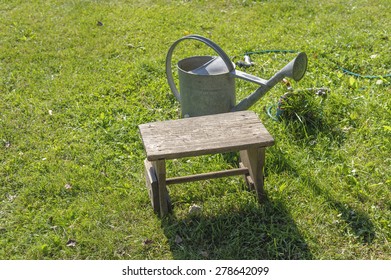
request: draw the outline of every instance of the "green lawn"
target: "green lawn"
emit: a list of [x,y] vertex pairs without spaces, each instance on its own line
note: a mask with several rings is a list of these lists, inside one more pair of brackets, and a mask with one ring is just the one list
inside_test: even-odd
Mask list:
[[[0,4],[0,259],[391,259],[391,121],[390,82],[391,4],[390,0],[328,1],[154,1],[98,0],[70,1],[60,0],[30,1],[2,0]],[[301,82],[291,82],[294,92],[284,118],[277,122],[265,112],[270,108],[273,114],[278,100],[287,90],[286,84],[278,84],[250,109],[256,112],[277,143],[266,151],[265,186],[268,198],[266,204],[258,205],[253,193],[247,191],[241,176],[171,186],[170,191],[174,209],[173,214],[162,220],[153,212],[145,186],[143,163],[145,156],[137,125],[152,121],[180,118],[180,106],[170,91],[165,76],[165,56],[172,43],[186,34],[200,34],[213,40],[236,62],[247,52],[255,52],[251,57],[256,64],[244,71],[267,79],[294,57],[292,53],[257,53],[263,50],[290,50],[306,52],[309,60],[307,72]],[[237,165],[237,154],[221,154],[167,162],[169,176],[223,169]],[[213,54],[213,50],[195,41],[181,43],[174,52],[173,61],[197,54]],[[256,85],[245,81],[237,81],[237,101],[256,89]],[[203,207],[200,215],[190,216],[187,209],[194,203]],[[307,88],[329,88],[327,97],[319,97]],[[341,67],[357,74],[383,77],[361,77],[345,74]]]

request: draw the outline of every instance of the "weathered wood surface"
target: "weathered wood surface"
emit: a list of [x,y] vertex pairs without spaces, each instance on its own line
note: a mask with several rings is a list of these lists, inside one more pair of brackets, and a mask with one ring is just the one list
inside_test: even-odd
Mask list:
[[260,121],[257,115],[251,111],[234,112],[173,120],[141,124],[139,127],[148,160],[153,161],[161,159],[173,159],[190,156],[194,156],[242,150],[270,146],[274,145],[274,140]]
[[156,175],[156,173],[151,162],[147,160],[144,160],[145,175],[146,181],[146,185],[151,202],[151,204],[155,212],[159,212],[160,210],[159,194],[158,183]]
[[264,184],[263,171],[265,159],[265,148],[253,148],[249,149],[240,151],[240,157],[242,165],[248,168],[250,177],[252,182],[250,183],[248,179],[246,180],[250,186],[254,188],[257,194],[258,200],[261,204],[265,199]]
[[191,175],[179,177],[169,178],[166,179],[166,184],[168,185],[173,184],[177,184],[190,182],[202,180],[212,179],[225,177],[232,176],[249,174],[249,169],[245,167],[241,168],[238,168],[226,170],[210,172],[208,173],[204,173]]
[[151,162],[152,165],[156,173],[156,176],[158,184],[159,201],[160,209],[160,214],[162,217],[168,213],[169,211],[168,199],[167,198],[169,197],[168,192],[166,186],[166,164],[164,158],[163,160],[159,160]]

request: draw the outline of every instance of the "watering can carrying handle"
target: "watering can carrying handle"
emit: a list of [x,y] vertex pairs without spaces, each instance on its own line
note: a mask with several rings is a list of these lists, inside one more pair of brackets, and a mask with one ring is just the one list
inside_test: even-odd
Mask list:
[[181,98],[179,92],[177,89],[173,79],[172,72],[171,62],[172,58],[172,54],[174,49],[178,43],[184,40],[191,39],[200,41],[204,43],[216,51],[218,55],[222,58],[226,65],[228,69],[228,73],[234,70],[234,66],[227,54],[216,44],[210,40],[206,38],[199,35],[187,35],[189,36],[185,36],[178,40],[173,43],[168,52],[166,58],[166,72],[168,83],[170,87],[171,90],[179,102]]

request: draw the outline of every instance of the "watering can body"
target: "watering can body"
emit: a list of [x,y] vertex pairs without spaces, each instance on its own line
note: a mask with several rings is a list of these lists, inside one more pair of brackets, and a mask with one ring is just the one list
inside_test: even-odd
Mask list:
[[[301,79],[306,70],[307,62],[307,58],[305,54],[301,53],[292,61],[270,79],[267,80],[236,70],[234,65],[224,51],[217,45],[208,39],[198,35],[190,35],[177,40],[169,49],[166,59],[166,69],[167,79],[171,90],[181,105],[181,111],[182,117],[190,117],[230,112],[235,111],[246,110],[264,95],[264,94],[285,77],[293,77],[296,81]],[[180,91],[178,91],[173,80],[171,64],[172,53],[177,44],[185,39],[192,39],[200,41],[206,44],[216,51],[219,56],[193,56],[179,61],[177,65]],[[257,90],[236,105],[235,84],[235,78],[239,78],[256,83],[261,86]]]
[[220,57],[208,56],[196,56],[184,59],[178,62],[178,73],[180,93],[180,99],[182,115],[186,117],[191,116],[196,116],[214,114],[229,112],[236,105],[235,90],[235,78],[229,73]]

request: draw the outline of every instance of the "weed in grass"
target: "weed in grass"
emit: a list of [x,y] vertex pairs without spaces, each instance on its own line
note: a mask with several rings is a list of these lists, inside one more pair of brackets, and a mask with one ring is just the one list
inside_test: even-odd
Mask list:
[[[323,112],[323,104],[325,96],[323,92],[321,96],[317,96],[312,90],[304,91],[289,93],[285,93],[280,99],[278,109],[282,112],[280,118],[283,118],[290,129],[292,129],[291,133],[296,134],[298,138],[308,138],[312,135],[317,134],[322,131],[330,130],[331,126],[327,124],[327,118]],[[300,123],[302,126],[295,125],[294,122]],[[298,127],[301,130],[297,130]]]

